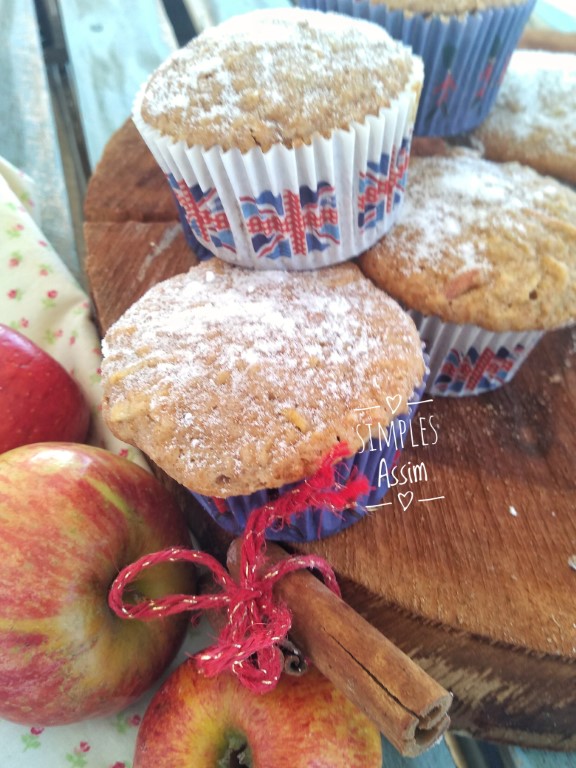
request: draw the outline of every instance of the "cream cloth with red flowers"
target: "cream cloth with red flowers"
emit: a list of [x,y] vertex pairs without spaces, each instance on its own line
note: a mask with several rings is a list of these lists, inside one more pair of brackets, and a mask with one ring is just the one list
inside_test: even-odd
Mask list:
[[109,431],[102,419],[100,374],[101,354],[99,337],[91,318],[88,297],[47,241],[34,218],[34,195],[32,180],[0,157],[0,323],[13,327],[31,339],[64,366],[78,382],[91,406],[91,419],[90,443],[105,448],[146,466],[140,452],[116,439]]
[[[91,318],[88,298],[45,238],[34,219],[34,196],[31,180],[0,158],[0,322],[15,328],[31,339],[60,362],[77,380],[91,405],[92,414],[91,443],[128,457],[145,466],[141,453],[113,437],[103,422],[100,411],[101,393],[99,372],[101,359],[99,337]],[[131,708],[112,717],[97,718],[66,726],[45,727],[40,723],[23,726],[0,719],[0,766],[16,766],[24,768],[129,768],[132,764],[137,728],[150,698],[150,693]],[[181,662],[196,640],[191,637],[175,663]]]
[[189,633],[186,642],[169,669],[155,686],[133,706],[117,714],[108,717],[94,718],[71,724],[48,727],[40,725],[21,725],[0,719],[0,767],[5,768],[104,768],[132,768],[138,728],[151,698],[163,680],[190,655],[202,649],[207,643],[206,626],[202,625]]

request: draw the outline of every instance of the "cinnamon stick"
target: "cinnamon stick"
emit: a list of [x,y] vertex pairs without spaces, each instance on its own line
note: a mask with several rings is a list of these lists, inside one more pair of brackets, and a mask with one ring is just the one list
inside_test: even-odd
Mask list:
[[[382,733],[402,755],[412,757],[419,755],[435,743],[448,727],[450,721],[447,714],[453,697],[413,661],[308,571],[298,571],[285,576],[275,587],[276,594],[291,608],[293,620],[290,636],[321,672],[327,677],[378,726]],[[236,539],[228,549],[228,569],[238,578],[240,556],[240,542]],[[288,555],[279,545],[267,543],[267,554],[273,564]]]

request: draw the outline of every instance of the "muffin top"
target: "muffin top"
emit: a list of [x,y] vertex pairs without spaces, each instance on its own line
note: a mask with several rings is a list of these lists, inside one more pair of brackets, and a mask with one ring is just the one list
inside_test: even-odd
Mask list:
[[495,103],[485,122],[476,130],[475,135],[483,144],[486,158],[496,160],[517,161],[530,165],[541,173],[547,173],[576,184],[576,66],[576,54],[533,50],[519,50],[514,52]]
[[530,168],[515,163],[495,164],[470,153],[456,153],[450,156],[413,157],[410,167],[410,179],[403,207],[393,230],[360,258],[360,267],[378,285],[409,307],[447,322],[472,324],[494,331],[546,330],[566,325],[576,319],[576,193],[549,177],[543,177]]
[[310,142],[315,132],[327,136],[335,129],[347,129],[354,121],[363,123],[367,115],[376,115],[409,87],[419,91],[423,77],[422,62],[400,43],[393,40],[384,29],[370,22],[336,14],[290,8],[255,11],[234,17],[215,27],[208,29],[177,51],[153,73],[137,100],[134,111],[145,123],[173,140],[209,148],[218,145],[225,150],[236,147],[244,152],[258,145],[264,152],[278,142],[290,147]]
[[197,493],[221,497],[244,494],[301,480],[315,472],[324,457],[337,442],[346,441],[353,454],[363,446],[357,427],[366,421],[366,408],[377,408],[378,423],[384,427],[394,418],[386,399],[401,397],[402,405],[395,413],[407,412],[407,402],[425,375],[420,339],[411,318],[351,263],[309,272],[258,271],[241,269],[215,259],[154,286],[111,327],[104,340],[103,386],[104,390],[103,414],[113,433],[141,449],[170,476]]
[[524,4],[527,0],[369,0],[374,4],[385,5],[392,10],[402,10],[408,12],[427,15],[461,15],[472,12],[480,11],[491,8],[499,8]]

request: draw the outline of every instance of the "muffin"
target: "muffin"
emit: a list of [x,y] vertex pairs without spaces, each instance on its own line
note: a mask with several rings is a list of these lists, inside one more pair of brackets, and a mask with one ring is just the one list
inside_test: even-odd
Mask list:
[[137,446],[173,478],[196,494],[218,523],[234,534],[240,534],[250,510],[275,498],[314,474],[334,446],[346,443],[349,455],[335,467],[340,484],[357,471],[365,475],[373,487],[369,494],[338,516],[329,509],[311,510],[279,530],[268,531],[270,539],[307,540],[328,535],[351,525],[382,498],[388,487],[379,480],[393,462],[421,394],[425,367],[420,338],[411,318],[367,279],[352,262],[322,270],[298,272],[245,270],[214,258],[153,287],[114,324],[104,338],[103,386],[104,390],[103,414],[113,433]]
[[576,185],[576,54],[531,50],[519,50],[514,53],[494,106],[487,118],[476,131],[473,138],[478,139],[482,145],[486,158],[497,161],[517,161],[530,166],[542,174],[548,174]]
[[425,79],[414,131],[414,135],[433,136],[452,136],[472,130],[484,120],[496,96],[510,56],[515,48],[536,0],[299,0],[302,7],[338,12],[371,20],[385,28],[396,39],[410,46],[424,61]]
[[378,26],[362,20],[351,21],[339,15],[293,9],[270,9],[243,14],[207,30],[166,60],[142,88],[134,105],[133,120],[167,177],[189,233],[215,255],[234,264],[265,269],[308,269],[348,260],[374,243],[392,224],[403,199],[412,132],[423,76],[422,61]]
[[392,232],[360,257],[359,264],[366,275],[410,310],[431,357],[427,392],[443,395],[472,395],[491,390],[510,380],[543,333],[570,324],[576,317],[576,193],[549,177],[542,177],[529,167],[516,164],[495,164],[470,153],[456,152],[452,155],[413,158],[410,189],[400,219]]

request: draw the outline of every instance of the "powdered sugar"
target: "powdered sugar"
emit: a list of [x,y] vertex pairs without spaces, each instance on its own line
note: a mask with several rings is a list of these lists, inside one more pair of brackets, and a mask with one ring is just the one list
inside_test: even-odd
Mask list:
[[406,14],[417,13],[426,15],[437,14],[445,18],[454,15],[460,16],[470,13],[474,13],[495,7],[502,8],[506,6],[518,4],[521,0],[387,0],[386,5],[389,9],[399,10]]
[[362,122],[368,114],[375,114],[403,92],[415,67],[421,65],[402,44],[393,40],[383,28],[365,21],[339,15],[295,9],[257,11],[239,16],[206,31],[186,47],[175,52],[151,77],[146,87],[142,104],[142,117],[165,135],[207,148],[216,144],[228,148],[232,135],[252,132],[252,143],[263,145],[265,137],[280,135],[289,146],[298,134],[305,142],[311,134],[349,125],[354,120]]
[[544,51],[519,50],[514,53],[494,106],[485,123],[478,132],[480,136],[494,132],[508,136],[510,142],[523,141],[538,134],[538,142],[541,147],[547,144],[557,152],[567,151],[567,162],[575,162],[569,155],[570,146],[574,147],[574,115],[576,107],[576,55],[572,53],[556,53]]
[[500,162],[515,161],[530,166],[540,173],[576,185],[576,124],[573,119],[576,112],[576,54],[531,50],[519,50],[514,53],[495,104],[487,118],[475,131],[472,138],[479,146],[486,158]]
[[575,292],[576,194],[566,186],[536,173],[532,168],[516,163],[492,163],[468,151],[454,150],[448,156],[416,157],[412,160],[405,202],[395,227],[378,243],[360,257],[361,267],[375,282],[413,310],[458,326],[471,325],[497,333],[543,331],[564,326],[574,320]]
[[[182,381],[207,375],[216,365],[230,370],[239,363],[270,365],[275,357],[293,345],[297,350],[297,356],[283,356],[282,369],[302,364],[302,356],[318,356],[325,363],[341,364],[347,359],[343,353],[350,353],[354,347],[368,353],[369,346],[361,323],[351,315],[351,309],[359,307],[359,298],[335,295],[333,291],[304,293],[283,301],[284,285],[290,282],[286,272],[260,273],[237,270],[232,284],[227,276],[215,275],[212,271],[196,280],[193,272],[178,295],[171,296],[162,290],[162,307],[150,303],[144,311],[133,308],[127,313],[131,320],[139,324],[138,346],[134,348],[134,360],[138,358],[141,348],[155,348],[165,346],[160,339],[166,338],[166,347],[182,346],[184,355],[178,376]],[[344,378],[337,382],[340,396],[350,397],[349,384]],[[148,368],[143,368],[133,377],[136,387],[144,385],[137,378],[146,375]],[[365,299],[367,312],[375,310],[373,296]],[[316,319],[312,324],[302,324],[302,312]],[[309,274],[310,285],[318,282]],[[215,343],[215,331],[222,342]],[[127,350],[122,350],[122,359],[128,355]],[[211,291],[205,292],[205,285],[210,285]],[[247,302],[246,295],[254,297]]]
[[527,214],[543,200],[558,195],[558,188],[552,185],[535,185],[533,172],[518,165],[500,165],[486,162],[475,155],[458,154],[453,157],[412,158],[410,169],[410,179],[403,207],[400,212],[397,226],[385,238],[390,247],[407,250],[411,258],[403,260],[403,269],[407,275],[410,271],[451,266],[454,273],[464,270],[488,270],[492,267],[486,257],[486,239],[490,232],[496,229],[520,236],[526,231],[523,221],[523,210]]
[[[352,265],[304,273],[242,270],[212,261],[154,287],[105,335],[103,374],[106,414],[113,431],[122,432],[181,482],[195,473],[210,475],[194,488],[207,494],[206,484],[225,476],[227,482],[256,482],[256,487],[273,486],[279,472],[278,485],[298,479],[307,450],[317,459],[338,439],[355,437],[355,408],[379,403],[387,393],[407,398],[422,379],[423,367],[419,339],[412,321]],[[267,480],[259,486],[258,474],[266,473]],[[228,495],[220,479],[220,495]]]

